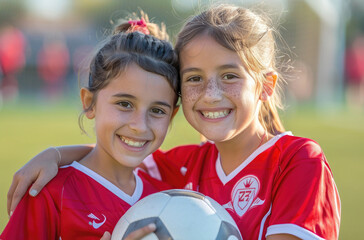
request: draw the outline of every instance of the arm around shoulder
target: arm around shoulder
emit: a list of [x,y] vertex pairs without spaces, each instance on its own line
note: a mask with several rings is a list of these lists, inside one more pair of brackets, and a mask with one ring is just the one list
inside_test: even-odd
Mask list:
[[76,145],[72,146],[50,147],[40,153],[34,157],[14,174],[10,188],[7,195],[7,209],[9,216],[13,212],[16,206],[31,185],[29,192],[31,196],[36,196],[45,185],[57,174],[59,166],[66,165],[71,163],[76,160],[79,160],[86,155],[93,149],[93,145]]

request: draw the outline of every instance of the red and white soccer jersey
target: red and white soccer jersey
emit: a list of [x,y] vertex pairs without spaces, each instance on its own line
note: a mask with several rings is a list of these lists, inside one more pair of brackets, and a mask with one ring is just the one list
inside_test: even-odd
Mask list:
[[64,240],[69,239],[100,239],[105,231],[112,232],[114,227],[122,215],[138,200],[150,194],[163,190],[168,189],[167,185],[159,182],[147,175],[141,171],[135,174],[136,182],[136,188],[132,196],[126,194],[110,182],[95,172],[76,162],[60,169],[58,175],[39,193],[37,197],[30,197],[27,193],[23,198],[15,210],[3,232],[0,237],[1,240],[14,239],[60,239]]
[[186,188],[198,191],[214,199],[227,209],[238,225],[242,235],[243,239],[265,239],[267,235],[278,234],[291,234],[303,239],[338,239],[340,220],[340,201],[338,192],[333,179],[332,173],[320,146],[312,140],[293,136],[289,131],[273,138],[261,146],[253,153],[238,167],[234,171],[227,175],[223,171],[216,146],[212,143],[206,143],[201,146],[193,145],[178,147],[167,152],[158,151],[144,161],[151,176],[161,179],[171,184],[176,188]]

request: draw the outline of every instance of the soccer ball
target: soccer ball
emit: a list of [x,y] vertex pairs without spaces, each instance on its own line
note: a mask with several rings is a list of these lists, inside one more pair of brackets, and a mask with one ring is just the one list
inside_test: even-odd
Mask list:
[[174,189],[152,194],[142,199],[134,205],[123,215],[114,228],[112,235],[112,240],[119,240],[124,239],[127,235],[136,230],[151,223],[155,223],[157,227],[156,231],[143,238],[143,240],[158,240],[166,239],[183,240],[181,239],[191,240],[195,239],[201,240],[206,239],[210,240],[214,239],[223,240],[242,240],[238,227],[227,211],[213,199],[195,191]]

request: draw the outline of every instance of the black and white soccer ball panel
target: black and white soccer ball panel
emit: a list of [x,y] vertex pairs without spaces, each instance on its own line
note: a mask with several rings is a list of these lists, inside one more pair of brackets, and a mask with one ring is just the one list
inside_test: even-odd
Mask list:
[[119,221],[115,227],[112,236],[112,240],[119,240],[124,238],[130,233],[150,223],[155,223],[157,227],[156,231],[142,239],[147,240],[157,239],[192,240],[197,239],[201,240],[205,239],[238,240],[242,239],[240,233],[236,224],[228,212],[214,200],[202,194],[188,190],[170,190],[150,195],[142,199],[129,209]]

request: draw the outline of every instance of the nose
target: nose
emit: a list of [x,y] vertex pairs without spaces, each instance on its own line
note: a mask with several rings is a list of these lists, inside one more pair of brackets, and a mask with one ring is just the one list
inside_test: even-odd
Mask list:
[[206,82],[204,89],[205,87],[205,89],[203,97],[204,101],[208,103],[212,103],[220,101],[222,98],[222,92],[223,92],[217,78],[209,78]]
[[148,126],[147,111],[143,110],[138,110],[140,111],[135,111],[130,120],[129,127],[134,131],[139,133],[146,132],[148,128]]

